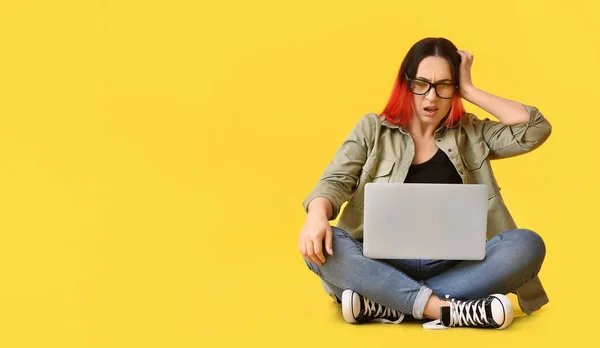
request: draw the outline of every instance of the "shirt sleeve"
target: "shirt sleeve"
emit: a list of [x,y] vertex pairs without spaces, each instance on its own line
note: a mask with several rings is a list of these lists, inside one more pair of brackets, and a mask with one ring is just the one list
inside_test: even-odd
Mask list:
[[375,114],[367,114],[360,119],[347,136],[337,150],[333,158],[325,169],[316,185],[303,202],[304,211],[308,213],[308,206],[313,199],[319,197],[323,197],[329,200],[332,204],[333,208],[333,213],[329,220],[334,220],[338,216],[341,207],[351,196],[354,192],[364,164],[367,158],[375,131]]
[[496,159],[512,157],[529,152],[539,147],[547,140],[550,135],[552,130],[552,126],[540,111],[536,107],[523,104],[529,115],[529,121],[513,125],[506,125],[498,121],[493,121],[487,118],[481,120],[471,113],[471,121],[476,130],[480,134],[490,150],[489,155],[489,159]]

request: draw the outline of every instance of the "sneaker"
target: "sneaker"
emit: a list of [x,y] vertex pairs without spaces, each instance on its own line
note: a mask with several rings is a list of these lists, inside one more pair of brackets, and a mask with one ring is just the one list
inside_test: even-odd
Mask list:
[[451,299],[449,306],[440,307],[440,319],[423,324],[423,327],[427,329],[444,329],[459,326],[488,328],[503,329],[509,326],[513,320],[513,310],[511,302],[507,296],[500,294],[494,294],[482,299],[465,301]]
[[353,324],[369,322],[377,322],[399,324],[404,318],[404,314],[398,311],[374,302],[364,297],[353,291],[348,289],[343,291],[342,296],[342,311],[344,319],[349,323]]

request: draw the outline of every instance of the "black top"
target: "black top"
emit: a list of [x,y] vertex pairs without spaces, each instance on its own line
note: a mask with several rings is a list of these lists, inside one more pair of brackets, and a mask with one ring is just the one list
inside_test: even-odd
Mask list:
[[438,148],[438,150],[432,158],[425,162],[418,164],[411,164],[404,183],[435,183],[458,184],[463,184],[462,179],[453,164],[444,152]]

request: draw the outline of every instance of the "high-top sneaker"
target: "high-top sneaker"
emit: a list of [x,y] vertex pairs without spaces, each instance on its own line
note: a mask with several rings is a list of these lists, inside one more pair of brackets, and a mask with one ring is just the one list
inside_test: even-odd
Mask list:
[[440,319],[423,324],[423,327],[427,329],[443,329],[460,326],[503,329],[509,326],[513,320],[513,310],[511,302],[507,296],[500,294],[494,294],[482,299],[463,301],[450,299],[450,305],[441,307],[440,312]]
[[348,289],[343,291],[342,296],[342,310],[344,319],[349,323],[353,324],[369,322],[377,322],[399,324],[404,318],[404,314],[398,311],[374,302],[366,298],[351,290]]

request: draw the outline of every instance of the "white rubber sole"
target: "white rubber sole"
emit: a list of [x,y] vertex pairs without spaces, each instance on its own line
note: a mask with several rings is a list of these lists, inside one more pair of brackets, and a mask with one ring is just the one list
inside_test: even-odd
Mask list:
[[514,317],[514,312],[511,301],[510,300],[506,295],[500,294],[493,294],[494,297],[501,302],[501,305],[504,312],[504,320],[503,324],[499,327],[496,329],[503,329],[511,325],[513,321]]
[[358,294],[351,290],[348,289],[343,291],[342,296],[342,313],[345,321],[351,324],[356,324],[357,322],[354,315],[354,298],[358,299]]

